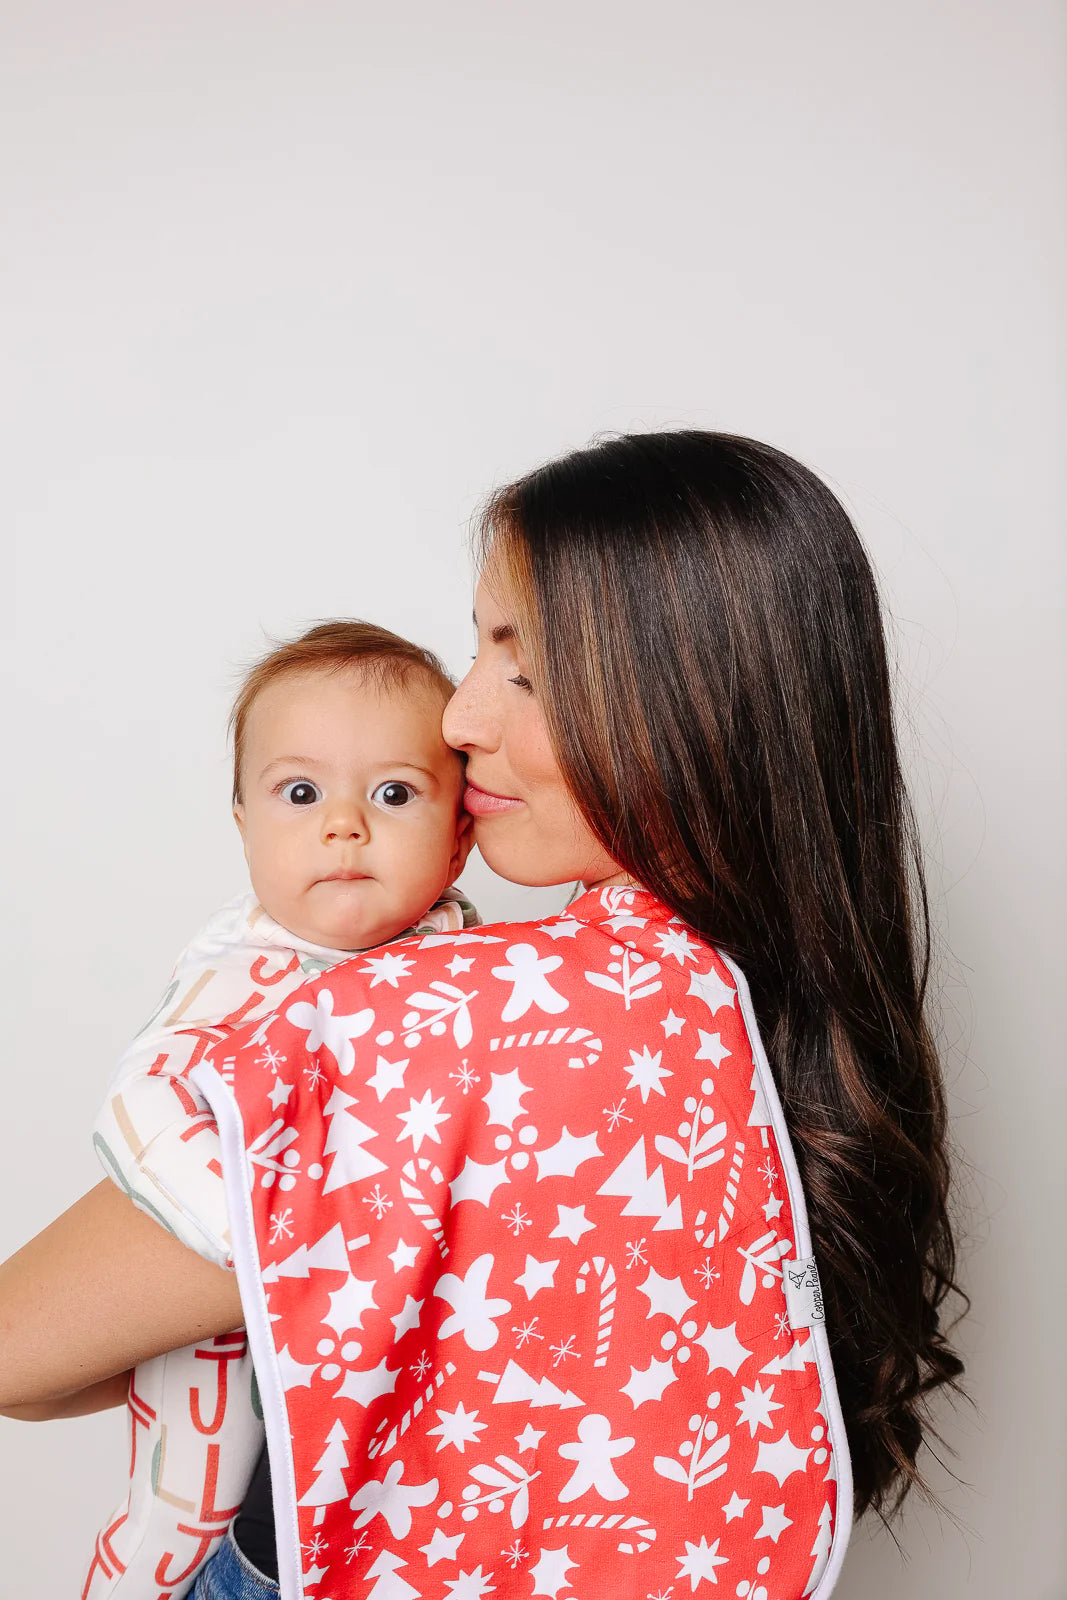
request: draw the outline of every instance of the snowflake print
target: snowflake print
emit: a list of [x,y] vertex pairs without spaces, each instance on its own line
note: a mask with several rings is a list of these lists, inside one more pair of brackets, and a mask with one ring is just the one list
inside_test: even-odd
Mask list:
[[788,1313],[775,1313],[775,1328],[774,1339],[776,1341],[784,1337],[791,1337],[792,1330]]
[[626,1098],[622,1097],[617,1105],[613,1105],[609,1108],[603,1108],[603,1114],[608,1117],[609,1131],[614,1132],[621,1121],[632,1123],[633,1117],[624,1114],[624,1109],[626,1102]]
[[422,1381],[432,1366],[432,1362],[425,1350],[416,1360],[408,1370],[416,1377],[417,1381]]
[[317,1562],[318,1557],[328,1548],[327,1542],[320,1533],[316,1533],[310,1542],[301,1547],[311,1562]]
[[291,1239],[293,1235],[293,1223],[294,1213],[292,1208],[286,1208],[279,1212],[270,1214],[270,1244],[277,1245],[284,1239]]
[[657,1590],[655,1594],[650,1592],[647,1597],[647,1600],[669,1600],[674,1591],[674,1586],[672,1585],[664,1589]]
[[361,1531],[352,1544],[345,1552],[346,1561],[349,1565],[354,1558],[370,1548],[371,1541],[366,1531]]
[[647,1266],[647,1258],[645,1254],[646,1238],[641,1238],[640,1240],[628,1242],[626,1246],[627,1252],[626,1269],[628,1270],[636,1266]]
[[449,1075],[449,1079],[456,1082],[465,1096],[472,1087],[480,1081],[480,1077],[474,1073],[468,1065],[466,1058],[464,1058],[460,1067]]
[[517,1335],[517,1344],[520,1349],[532,1339],[544,1340],[544,1335],[537,1331],[536,1325],[539,1318],[535,1315],[529,1322],[519,1327],[513,1327],[511,1331]]
[[702,1265],[694,1269],[695,1274],[701,1279],[702,1286],[706,1289],[710,1288],[712,1283],[718,1280],[720,1276],[720,1272],[712,1267],[710,1257],[706,1257]]
[[306,1078],[311,1089],[317,1088],[318,1084],[323,1081],[325,1077],[325,1072],[317,1060],[311,1066],[303,1068],[303,1073]]
[[758,1169],[760,1174],[765,1180],[770,1189],[778,1178],[778,1172],[769,1154],[765,1159],[763,1165]]
[[569,1356],[580,1359],[580,1352],[575,1348],[577,1336],[576,1334],[570,1334],[556,1346],[551,1346],[550,1350],[553,1355],[553,1367],[557,1366]]
[[270,1069],[276,1074],[282,1065],[286,1064],[287,1057],[270,1046],[266,1044],[262,1054],[256,1058],[255,1064],[265,1069]]
[[516,1539],[511,1547],[501,1553],[513,1570],[524,1561],[529,1553],[520,1540]]
[[393,1207],[393,1202],[381,1192],[380,1185],[376,1183],[370,1195],[364,1198],[363,1203],[371,1207],[374,1213],[376,1220],[381,1221],[387,1211]]
[[502,1219],[516,1238],[520,1235],[523,1229],[531,1225],[533,1219],[524,1213],[520,1204],[516,1203],[511,1212],[500,1215]]

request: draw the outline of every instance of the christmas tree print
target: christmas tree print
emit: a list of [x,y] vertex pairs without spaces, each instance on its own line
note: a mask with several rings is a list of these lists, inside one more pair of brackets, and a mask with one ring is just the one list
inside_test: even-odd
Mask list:
[[348,1436],[340,1420],[334,1423],[326,1439],[326,1447],[315,1468],[318,1476],[298,1502],[302,1506],[316,1507],[315,1523],[322,1523],[326,1506],[346,1498],[348,1494],[344,1475],[349,1466],[346,1445]]

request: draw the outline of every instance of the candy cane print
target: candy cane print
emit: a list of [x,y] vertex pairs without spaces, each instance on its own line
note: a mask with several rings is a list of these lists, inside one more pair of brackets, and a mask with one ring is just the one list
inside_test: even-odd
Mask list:
[[602,1257],[596,1256],[585,1262],[580,1269],[575,1285],[577,1293],[585,1293],[586,1280],[591,1270],[595,1270],[600,1281],[601,1293],[598,1323],[598,1338],[594,1367],[605,1367],[611,1338],[616,1298],[616,1276],[613,1266]]
[[418,1171],[428,1172],[433,1183],[440,1185],[443,1181],[443,1172],[426,1158],[419,1158],[417,1162],[411,1159],[403,1167],[400,1185],[402,1193],[414,1214],[435,1240],[443,1259],[449,1255],[449,1247],[445,1241],[442,1222],[418,1186],[417,1179]]
[[745,1142],[739,1138],[735,1143],[735,1150],[727,1180],[717,1230],[717,1236],[720,1243],[724,1240],[732,1222],[745,1149]]
[[[452,1362],[447,1362],[444,1367],[436,1372],[423,1392],[403,1415],[399,1423],[394,1425],[386,1438],[373,1438],[367,1448],[368,1459],[372,1459],[391,1450],[399,1438],[403,1436],[427,1403],[432,1399],[443,1384],[457,1370]],[[388,1421],[386,1416],[378,1426],[378,1432],[385,1428]]]
[[543,1519],[542,1529],[546,1532],[565,1527],[582,1527],[609,1532],[617,1530],[621,1532],[636,1530],[636,1552],[634,1542],[627,1540],[618,1542],[616,1547],[620,1553],[631,1554],[644,1552],[656,1538],[656,1530],[642,1517],[619,1514],[607,1515],[578,1513]]

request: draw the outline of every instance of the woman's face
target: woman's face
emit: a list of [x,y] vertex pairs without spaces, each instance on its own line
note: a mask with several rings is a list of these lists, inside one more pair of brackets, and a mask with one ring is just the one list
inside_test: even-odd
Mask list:
[[491,560],[476,590],[475,608],[478,648],[474,663],[446,708],[443,723],[445,741],[468,756],[465,806],[474,818],[474,840],[490,867],[508,880],[530,886],[582,881],[587,885],[626,881],[617,866],[585,824],[566,788],[553,751],[528,665],[515,633],[507,583]]

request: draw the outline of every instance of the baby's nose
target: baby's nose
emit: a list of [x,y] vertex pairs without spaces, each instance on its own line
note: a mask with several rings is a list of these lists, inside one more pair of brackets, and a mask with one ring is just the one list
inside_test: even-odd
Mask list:
[[329,808],[324,812],[323,823],[323,837],[326,842],[363,838],[366,833],[366,824],[361,810],[358,806],[348,803],[339,803]]

